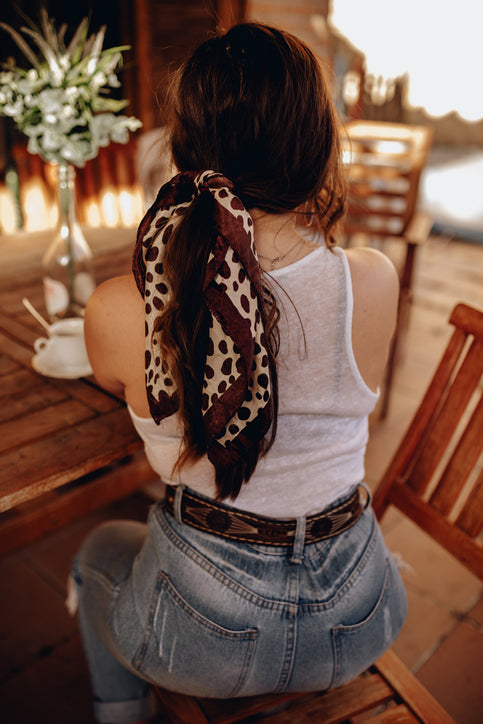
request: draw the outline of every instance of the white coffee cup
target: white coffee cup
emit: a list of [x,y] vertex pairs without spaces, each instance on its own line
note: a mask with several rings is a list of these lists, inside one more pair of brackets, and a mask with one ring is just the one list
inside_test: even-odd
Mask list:
[[60,369],[84,368],[89,366],[89,362],[86,349],[84,337],[84,322],[82,318],[68,318],[54,322],[51,326],[51,336],[48,338],[39,338],[34,341],[34,348],[38,356],[48,361],[50,365]]

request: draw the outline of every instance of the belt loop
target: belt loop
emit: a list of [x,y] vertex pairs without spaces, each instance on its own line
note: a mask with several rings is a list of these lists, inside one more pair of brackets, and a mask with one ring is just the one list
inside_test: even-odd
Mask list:
[[363,507],[363,511],[367,509],[371,503],[372,499],[372,494],[368,486],[365,482],[361,482],[358,487],[362,487],[366,492],[367,496],[365,503]]
[[292,563],[301,563],[303,556],[305,538],[306,524],[306,517],[301,517],[297,518],[295,535],[291,560]]
[[185,486],[181,484],[177,484],[176,488],[174,500],[174,514],[176,522],[181,524],[183,523],[182,516],[182,512],[181,508],[183,492],[184,492]]

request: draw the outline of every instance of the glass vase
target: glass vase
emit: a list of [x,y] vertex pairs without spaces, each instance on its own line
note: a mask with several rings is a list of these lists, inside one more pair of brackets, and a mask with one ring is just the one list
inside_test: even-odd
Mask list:
[[75,179],[75,168],[69,164],[57,164],[59,218],[54,237],[45,254],[43,260],[45,301],[48,314],[52,320],[70,317],[82,316],[88,300],[95,287],[94,277],[92,271],[92,254],[76,216]]

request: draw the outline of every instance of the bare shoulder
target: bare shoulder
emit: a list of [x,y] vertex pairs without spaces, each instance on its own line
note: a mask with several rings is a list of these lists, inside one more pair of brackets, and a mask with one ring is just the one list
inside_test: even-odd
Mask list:
[[101,385],[114,392],[120,393],[125,385],[125,370],[129,368],[130,358],[134,350],[142,346],[144,327],[143,317],[144,303],[133,278],[127,275],[110,279],[98,286],[90,298],[86,308],[84,325],[87,350],[95,376]]
[[[399,288],[399,283],[396,270],[390,259],[383,253],[375,249],[368,247],[357,247],[345,250],[349,265],[353,282],[359,287],[363,289],[372,290],[375,294],[389,291],[392,289],[397,295]],[[379,287],[383,284],[383,290]]]
[[352,341],[355,357],[362,375],[369,387],[376,389],[380,382],[389,351],[390,344],[396,324],[399,294],[399,280],[395,267],[387,256],[377,250],[367,247],[357,247],[346,251],[351,275],[353,298]]
[[130,275],[124,275],[109,279],[98,286],[94,291],[87,304],[86,314],[92,314],[93,309],[97,315],[103,310],[108,310],[113,307],[116,308],[119,303],[123,305],[129,300],[129,304],[132,300],[132,297],[137,297],[140,301],[142,296],[138,292],[134,278]]

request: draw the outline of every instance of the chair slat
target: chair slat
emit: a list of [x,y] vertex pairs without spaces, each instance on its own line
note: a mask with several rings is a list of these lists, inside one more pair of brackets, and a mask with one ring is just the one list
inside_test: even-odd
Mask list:
[[455,724],[454,721],[438,702],[413,675],[411,672],[392,650],[388,650],[375,664],[376,668],[394,691],[400,692],[402,700],[424,724]]
[[406,213],[404,209],[400,211],[384,207],[378,208],[362,204],[353,204],[350,217],[366,216],[387,218],[393,219],[394,218],[399,220],[406,218]]
[[480,534],[483,526],[483,470],[481,470],[477,480],[463,508],[456,521],[455,525],[459,528],[464,531],[470,536],[474,538]]
[[483,449],[483,400],[481,396],[479,402],[463,432],[457,445],[429,501],[431,506],[445,515],[449,515],[470,474],[477,462]]
[[283,708],[300,699],[314,696],[314,694],[294,693],[289,693],[285,692],[277,695],[270,694],[257,696],[223,700],[218,699],[198,698],[197,702],[207,717],[210,724],[230,724],[253,716],[261,712],[265,712],[271,708]]
[[385,708],[384,710],[373,715],[364,716],[357,719],[357,724],[418,724],[421,722],[420,718],[416,717],[405,705],[401,704]]
[[326,724],[340,724],[394,698],[394,692],[378,674],[374,673],[368,676],[362,676],[336,690],[330,690],[308,700],[301,705],[297,704],[285,710],[262,719],[264,724],[312,724],[317,721]]
[[155,687],[154,691],[163,708],[164,711],[169,717],[170,724],[201,724],[210,724],[210,720],[205,715],[199,704],[197,699],[160,688],[161,687]]
[[461,303],[456,305],[451,315],[449,322],[458,327],[465,332],[472,335],[483,342],[483,313],[477,309]]
[[362,177],[354,180],[349,179],[348,186],[348,196],[351,206],[349,217],[353,212],[353,205],[358,199],[362,199],[366,200],[374,197],[378,199],[394,198],[398,200],[400,206],[406,208],[407,181],[401,177],[396,178],[386,183],[382,184],[376,179],[372,179],[367,177]]
[[390,501],[388,493],[394,481],[400,479],[421,444],[421,439],[441,401],[466,342],[466,336],[460,329],[455,329],[434,375],[421,403],[410,424],[394,456],[376,490],[373,499],[373,507],[379,520],[382,516]]
[[437,511],[433,509],[410,488],[402,483],[394,483],[391,492],[391,502],[415,523],[476,575],[483,579],[483,549],[480,543],[474,540],[462,530],[451,523]]
[[453,382],[447,391],[446,397],[442,399],[442,403],[434,422],[424,436],[424,442],[407,479],[408,485],[420,494],[426,490],[437,467],[453,435],[455,427],[462,416],[481,378],[482,360],[482,347],[478,340],[473,340]]

